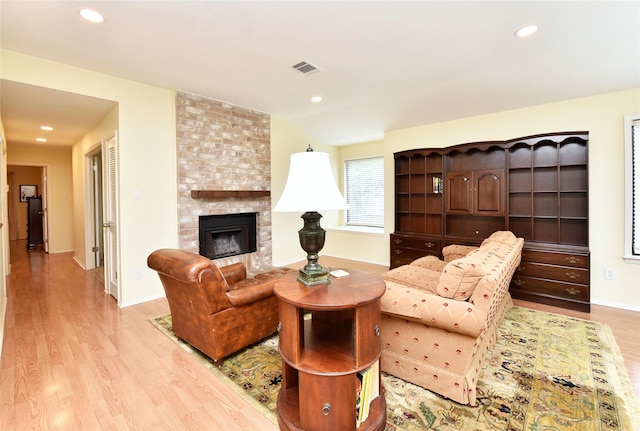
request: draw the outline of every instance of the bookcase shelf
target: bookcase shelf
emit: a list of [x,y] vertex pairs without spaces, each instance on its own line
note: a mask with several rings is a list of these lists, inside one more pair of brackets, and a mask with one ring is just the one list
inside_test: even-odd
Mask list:
[[[589,208],[588,203],[588,132],[560,132],[508,140],[464,144],[443,148],[414,149],[395,153],[395,230],[391,237],[390,260],[392,268],[409,262],[413,259],[429,254],[441,257],[441,248],[452,243],[476,245],[496,230],[510,230],[525,240],[523,262],[528,263],[527,251],[564,253],[568,256],[580,255],[582,261],[588,261]],[[587,311],[589,310],[589,279],[582,285],[580,299],[566,294],[564,289],[549,290],[549,283],[560,283],[552,278],[527,279],[526,290],[512,283],[512,296]],[[419,245],[438,243],[438,248]],[[535,285],[540,285],[540,295],[536,296]],[[420,240],[408,246],[410,238]],[[439,186],[435,192],[432,185],[439,181]]]

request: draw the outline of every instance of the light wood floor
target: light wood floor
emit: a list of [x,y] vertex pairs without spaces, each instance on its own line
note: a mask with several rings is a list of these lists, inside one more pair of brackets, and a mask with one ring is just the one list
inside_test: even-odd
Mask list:
[[[71,253],[48,255],[40,251],[27,251],[23,240],[11,244],[12,273],[9,277],[7,314],[0,370],[0,430],[226,430],[250,430],[277,431],[278,427],[259,414],[236,394],[148,322],[148,318],[170,312],[165,299],[120,309],[114,299],[104,293],[102,284],[92,271],[84,271],[74,262]],[[635,385],[636,396],[640,399],[640,314],[594,306],[591,315],[519,302],[523,305],[599,321],[611,325]],[[382,274],[386,267],[323,257],[320,263],[335,268],[356,268]]]

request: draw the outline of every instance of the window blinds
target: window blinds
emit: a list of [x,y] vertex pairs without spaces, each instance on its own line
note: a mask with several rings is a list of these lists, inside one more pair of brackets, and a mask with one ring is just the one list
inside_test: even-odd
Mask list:
[[345,162],[345,179],[346,199],[349,206],[346,223],[348,225],[355,225],[379,227],[384,227],[384,165],[382,156],[374,158],[350,160]]

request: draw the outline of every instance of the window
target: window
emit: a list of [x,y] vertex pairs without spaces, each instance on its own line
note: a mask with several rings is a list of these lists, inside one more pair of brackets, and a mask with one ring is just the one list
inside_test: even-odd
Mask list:
[[640,263],[640,115],[630,115],[625,117],[625,184],[625,245],[624,256],[627,261]]
[[373,158],[359,159],[345,161],[345,182],[346,198],[348,205],[346,224],[351,225],[378,227],[384,227],[384,161],[383,157],[377,157]]

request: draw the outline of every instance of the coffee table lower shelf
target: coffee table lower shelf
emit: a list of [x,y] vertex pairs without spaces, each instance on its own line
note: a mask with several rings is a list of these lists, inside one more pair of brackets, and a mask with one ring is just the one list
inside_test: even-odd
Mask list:
[[[296,431],[306,431],[300,427],[299,404],[299,394],[298,387],[293,387],[288,389],[281,389],[278,396],[277,407],[277,413],[278,423],[281,430]],[[369,416],[366,421],[356,428],[356,423],[353,427],[353,431],[383,431],[386,424],[386,402],[383,391],[371,404]]]

